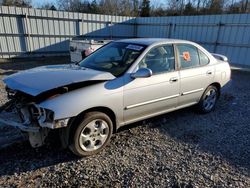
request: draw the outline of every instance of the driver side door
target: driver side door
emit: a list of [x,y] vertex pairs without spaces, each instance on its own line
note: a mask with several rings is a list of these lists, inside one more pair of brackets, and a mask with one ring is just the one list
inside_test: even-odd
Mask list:
[[178,99],[179,95],[179,75],[176,69],[175,56],[173,45],[167,44],[154,47],[150,50],[148,52],[138,65],[137,69],[144,68],[148,68],[152,70],[152,76],[147,78],[136,78],[134,79],[129,76],[125,78],[129,80],[125,82],[129,84],[124,85],[124,119],[125,123],[131,123],[142,119],[147,118],[169,111],[177,106]]

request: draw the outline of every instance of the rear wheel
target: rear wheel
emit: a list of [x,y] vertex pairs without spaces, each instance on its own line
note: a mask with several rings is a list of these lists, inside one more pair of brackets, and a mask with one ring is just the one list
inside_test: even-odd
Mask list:
[[113,125],[111,120],[106,114],[99,112],[91,112],[86,114],[83,118],[83,119],[73,132],[72,135],[73,136],[72,143],[70,146],[71,151],[75,154],[82,157],[92,155],[97,153],[101,151],[108,143],[109,142],[112,135],[113,129]]
[[208,113],[212,111],[213,110],[214,110],[217,100],[219,95],[218,90],[215,86],[212,85],[208,87],[203,94],[201,98],[199,103],[198,104],[198,110],[202,113]]

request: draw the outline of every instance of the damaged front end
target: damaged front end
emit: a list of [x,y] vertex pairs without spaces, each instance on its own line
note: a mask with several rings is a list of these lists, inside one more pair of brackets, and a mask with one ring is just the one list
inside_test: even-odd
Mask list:
[[[20,129],[28,134],[30,142],[33,147],[42,146],[50,130],[66,127],[68,124],[69,118],[71,118],[82,112],[83,108],[81,106],[77,106],[77,110],[73,111],[74,105],[78,103],[77,99],[81,99],[82,94],[75,98],[67,93],[77,90],[103,82],[115,79],[115,77],[110,73],[89,69],[75,65],[68,64],[64,65],[54,65],[38,67],[13,74],[4,78],[3,81],[6,86],[6,90],[8,94],[9,102],[8,102],[0,108],[0,122]],[[12,120],[15,118],[8,118],[10,114],[17,116],[18,120]],[[63,100],[65,95],[67,96],[67,100]]]
[[6,88],[7,93],[9,101],[0,107],[0,123],[12,126],[19,129],[23,132],[28,134],[29,140],[32,147],[38,147],[43,145],[46,137],[47,137],[50,129],[54,129],[59,128],[66,127],[68,123],[68,119],[58,120],[54,120],[54,112],[48,109],[41,108],[36,102],[36,98],[24,93]]

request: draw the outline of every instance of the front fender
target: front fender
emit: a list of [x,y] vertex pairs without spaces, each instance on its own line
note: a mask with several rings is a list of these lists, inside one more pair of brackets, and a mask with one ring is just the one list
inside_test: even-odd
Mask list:
[[96,107],[106,107],[110,109],[114,112],[116,116],[118,121],[122,121],[123,107],[123,91],[122,87],[118,88],[112,89],[105,88],[105,83],[100,83],[95,85],[89,86],[75,90],[69,92],[58,96],[54,98],[48,99],[40,103],[39,107],[51,110],[54,112],[54,120],[56,120],[73,117],[88,109]]

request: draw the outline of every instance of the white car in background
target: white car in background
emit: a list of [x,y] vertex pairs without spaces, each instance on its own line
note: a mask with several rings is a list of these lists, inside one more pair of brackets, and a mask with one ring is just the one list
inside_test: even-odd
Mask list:
[[70,41],[70,48],[69,46],[70,54],[70,58],[72,63],[77,63],[79,62],[86,57],[99,48],[108,43],[112,41],[110,40],[95,40],[91,39],[91,40],[86,39],[82,40],[78,37],[74,38]]

